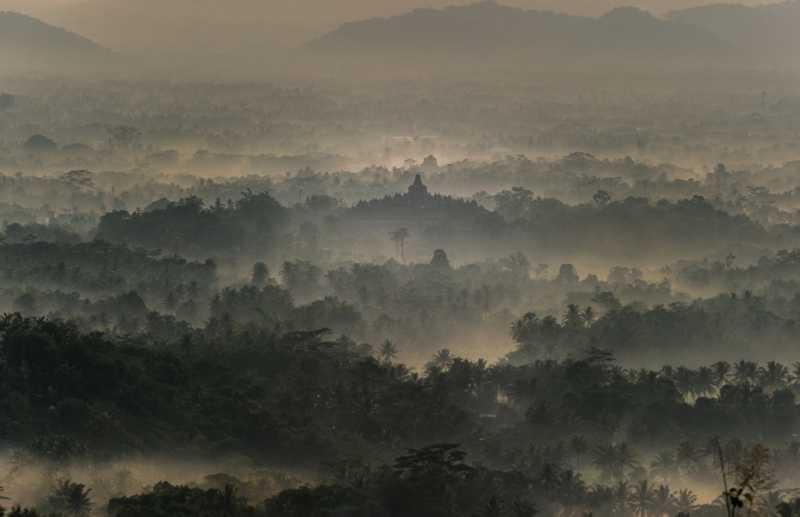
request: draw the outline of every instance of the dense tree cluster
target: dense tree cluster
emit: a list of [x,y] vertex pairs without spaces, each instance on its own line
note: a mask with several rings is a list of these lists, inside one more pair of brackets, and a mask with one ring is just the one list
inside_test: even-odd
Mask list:
[[247,191],[236,203],[226,206],[219,201],[207,209],[199,198],[189,198],[139,213],[112,212],[102,216],[97,231],[98,237],[113,242],[122,242],[133,246],[164,250],[184,255],[205,257],[223,252],[237,255],[268,256],[279,243],[280,229],[286,218],[285,209],[266,193],[256,194]]
[[[618,517],[715,516],[790,517],[800,514],[796,488],[800,472],[800,368],[796,338],[800,321],[800,193],[796,130],[800,107],[795,95],[745,87],[718,97],[722,75],[693,94],[638,90],[636,83],[584,93],[585,80],[557,89],[542,75],[535,87],[472,84],[399,82],[377,93],[369,80],[347,94],[332,82],[306,87],[271,85],[114,83],[3,82],[25,94],[0,95],[0,326],[0,434],[4,517],[339,517]],[[622,9],[608,19],[638,15]]]

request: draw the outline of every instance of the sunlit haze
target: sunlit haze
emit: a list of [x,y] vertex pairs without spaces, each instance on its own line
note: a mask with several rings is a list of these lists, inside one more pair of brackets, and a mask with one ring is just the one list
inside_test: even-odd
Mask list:
[[0,517],[800,517],[800,2],[687,0],[0,0]]

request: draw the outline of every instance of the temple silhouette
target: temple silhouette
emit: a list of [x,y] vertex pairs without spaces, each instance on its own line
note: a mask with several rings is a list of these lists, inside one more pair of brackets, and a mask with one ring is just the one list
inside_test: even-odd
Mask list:
[[426,228],[446,223],[448,228],[471,228],[488,220],[497,220],[499,216],[493,215],[474,201],[432,193],[424,183],[422,174],[417,173],[407,191],[376,199],[359,201],[347,215],[351,221],[358,220],[368,226],[385,224],[390,228],[405,226],[410,228],[420,225]]
[[426,200],[429,196],[428,188],[424,184],[422,181],[422,178],[420,174],[416,174],[413,184],[408,188],[408,193],[407,195],[410,201],[422,201]]

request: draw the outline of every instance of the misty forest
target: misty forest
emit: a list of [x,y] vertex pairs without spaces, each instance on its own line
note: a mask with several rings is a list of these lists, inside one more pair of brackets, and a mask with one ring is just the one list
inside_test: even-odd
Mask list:
[[0,517],[800,517],[800,65],[800,2],[721,4],[699,1],[603,2],[603,12],[582,9],[580,1],[548,2],[377,2],[298,0],[293,11],[279,2],[129,2],[121,0],[0,0],[0,35]]

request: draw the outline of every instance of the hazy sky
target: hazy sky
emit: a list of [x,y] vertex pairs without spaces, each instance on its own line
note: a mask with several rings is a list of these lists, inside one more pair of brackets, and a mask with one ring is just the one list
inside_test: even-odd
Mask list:
[[[397,14],[419,7],[437,7],[475,2],[473,0],[0,0],[0,9],[11,9],[35,16],[82,34],[114,49],[154,49],[161,48],[186,49],[228,49],[249,46],[257,47],[266,43],[296,45],[344,22],[377,16]],[[720,3],[725,0],[500,0],[503,4],[581,14],[598,15],[618,6],[637,5],[657,14],[680,8],[711,3]],[[744,0],[740,3],[756,4],[769,2],[762,0]]]

